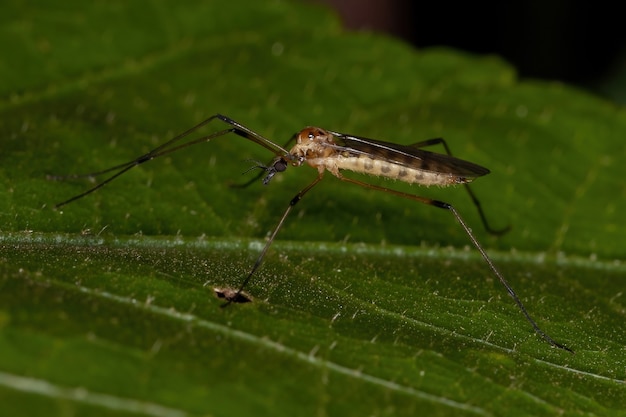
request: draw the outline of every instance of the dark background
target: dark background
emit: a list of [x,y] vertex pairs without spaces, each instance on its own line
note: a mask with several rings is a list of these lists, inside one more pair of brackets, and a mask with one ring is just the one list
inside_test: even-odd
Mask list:
[[336,9],[346,28],[384,32],[403,38],[417,47],[446,46],[479,54],[496,54],[508,61],[516,68],[520,77],[557,80],[576,85],[615,100],[625,102],[626,70],[626,33],[624,13],[620,11],[619,2],[612,3],[601,1],[532,0],[523,2],[490,1],[484,2],[467,2],[391,0],[315,0],[320,3],[325,3]]

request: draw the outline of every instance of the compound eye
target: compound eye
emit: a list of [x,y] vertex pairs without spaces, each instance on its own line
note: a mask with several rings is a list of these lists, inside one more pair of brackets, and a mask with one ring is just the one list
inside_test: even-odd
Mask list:
[[287,163],[284,159],[281,159],[276,162],[273,165],[276,172],[284,172],[287,168],[288,164]]

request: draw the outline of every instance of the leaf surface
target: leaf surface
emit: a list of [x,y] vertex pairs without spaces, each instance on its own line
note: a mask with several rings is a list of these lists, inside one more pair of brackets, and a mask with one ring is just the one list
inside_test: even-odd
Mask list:
[[[313,415],[626,415],[624,303],[626,236],[623,133],[626,127],[624,110],[575,89],[554,83],[517,80],[514,71],[496,57],[476,57],[445,49],[415,50],[400,42],[379,35],[342,32],[337,19],[323,9],[297,3],[233,1],[228,4],[137,2],[24,6],[17,2],[6,4],[0,42],[5,58],[0,66],[0,130],[0,410],[2,415]],[[577,350],[575,355],[552,348],[537,337],[449,212],[341,182],[329,175],[295,207],[248,291],[254,302],[220,309],[212,288],[238,287],[293,196],[316,177],[314,169],[289,167],[266,187],[259,181],[244,189],[231,187],[252,178],[249,166],[272,159],[266,150],[233,134],[200,144],[137,167],[97,192],[55,211],[52,206],[95,185],[87,180],[48,181],[45,176],[89,173],[133,159],[219,111],[281,145],[307,124],[405,145],[444,136],[455,156],[488,167],[492,173],[472,184],[493,227],[513,226],[508,234],[496,238],[482,231],[478,214],[462,188],[428,189],[367,177],[359,179],[449,202],[459,210],[540,325],[556,339]],[[225,128],[217,121],[196,133],[195,138]]]

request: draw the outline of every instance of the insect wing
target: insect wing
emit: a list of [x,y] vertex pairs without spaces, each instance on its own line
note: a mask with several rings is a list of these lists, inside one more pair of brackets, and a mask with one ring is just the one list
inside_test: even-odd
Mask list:
[[370,157],[374,159],[384,159],[410,168],[414,168],[437,173],[443,173],[461,177],[473,178],[485,175],[489,173],[488,169],[474,163],[459,159],[449,155],[431,152],[411,146],[403,145],[330,131],[335,137],[337,150]]

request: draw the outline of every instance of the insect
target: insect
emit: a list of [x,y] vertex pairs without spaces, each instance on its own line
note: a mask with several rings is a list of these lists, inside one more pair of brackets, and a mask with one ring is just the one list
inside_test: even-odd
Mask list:
[[[251,141],[271,151],[275,156],[269,165],[258,164],[254,167],[262,170],[258,178],[263,177],[263,184],[268,185],[274,176],[285,171],[290,165],[296,167],[307,164],[317,170],[317,177],[293,197],[247,275],[236,292],[228,295],[225,306],[242,298],[242,292],[260,266],[268,250],[292,209],[302,198],[322,180],[326,171],[343,181],[367,188],[384,192],[449,211],[460,225],[493,273],[500,281],[537,334],[553,346],[574,353],[572,349],[556,341],[539,327],[506,279],[502,275],[457,210],[449,203],[407,193],[347,177],[341,173],[345,170],[398,180],[411,184],[447,186],[460,184],[464,185],[477,209],[484,227],[492,234],[501,234],[509,229],[495,230],[489,226],[478,200],[467,184],[476,178],[488,174],[489,170],[476,164],[453,157],[446,142],[440,138],[432,139],[406,146],[342,133],[315,127],[307,127],[294,135],[295,145],[289,150],[275,143],[228,117],[219,114],[215,114],[145,154],[128,162],[100,171],[84,175],[60,176],[49,176],[50,179],[91,178],[114,172],[111,176],[86,191],[56,205],[58,208],[81,198],[101,188],[134,167],[184,148],[232,133]],[[186,142],[180,141],[216,119],[230,127]],[[432,153],[421,148],[438,144],[445,146],[446,154]]]

